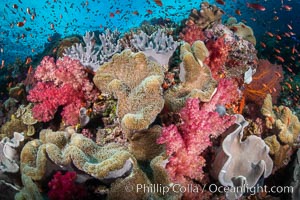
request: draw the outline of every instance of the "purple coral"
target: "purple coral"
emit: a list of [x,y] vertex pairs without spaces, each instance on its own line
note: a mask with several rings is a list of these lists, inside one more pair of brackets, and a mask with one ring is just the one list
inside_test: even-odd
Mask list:
[[66,56],[59,60],[55,64],[54,58],[45,56],[35,72],[35,77],[38,82],[36,86],[30,91],[29,90],[28,100],[35,103],[33,110],[34,117],[40,121],[46,122],[52,119],[58,108],[62,105],[63,109],[61,115],[66,124],[73,125],[78,123],[79,110],[83,106],[93,101],[98,96],[98,92],[91,81],[89,80],[88,75],[84,68],[79,61],[70,58]]

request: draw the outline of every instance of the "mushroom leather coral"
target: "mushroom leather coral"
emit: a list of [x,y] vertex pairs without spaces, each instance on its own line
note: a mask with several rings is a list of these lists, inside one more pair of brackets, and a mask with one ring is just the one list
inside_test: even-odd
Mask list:
[[47,169],[47,159],[49,159],[57,165],[68,165],[72,163],[78,169],[98,179],[104,179],[107,177],[114,178],[110,176],[121,176],[124,174],[118,174],[124,166],[130,166],[126,164],[134,165],[135,160],[133,156],[123,148],[116,144],[112,144],[101,147],[91,140],[85,137],[80,134],[64,131],[53,132],[51,129],[45,129],[40,132],[40,139],[33,140],[27,143],[22,150],[21,155],[21,172],[32,178],[34,180],[41,180],[45,174]]
[[[247,188],[251,188],[255,186],[259,179],[262,175],[266,178],[271,174],[273,166],[273,162],[269,155],[269,148],[261,138],[253,135],[247,137],[245,141],[242,141],[243,133],[244,129],[248,124],[248,123],[243,116],[238,114],[237,116],[236,124],[227,130],[232,132],[228,135],[226,137],[222,143],[222,149],[217,155],[213,166],[213,170],[217,175],[218,179],[223,186],[232,187]],[[243,191],[234,190],[230,190],[226,193],[227,199],[238,199],[243,193]]]
[[149,60],[143,52],[133,53],[129,50],[125,50],[120,54],[115,54],[113,57],[111,62],[106,63],[100,67],[95,76],[94,81],[97,87],[103,92],[113,94],[118,99],[117,112],[118,117],[121,118],[121,123],[122,127],[126,132],[143,130],[148,128],[148,127],[155,119],[157,115],[162,109],[164,105],[164,100],[162,94],[162,90],[161,86],[163,82],[163,74],[162,67],[157,63]]

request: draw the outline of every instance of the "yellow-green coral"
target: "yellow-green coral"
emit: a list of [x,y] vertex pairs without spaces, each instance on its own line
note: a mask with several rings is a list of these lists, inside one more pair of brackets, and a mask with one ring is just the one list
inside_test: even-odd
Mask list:
[[180,78],[182,82],[179,86],[170,89],[165,93],[166,104],[171,111],[177,111],[184,106],[185,102],[187,98],[199,98],[203,102],[209,102],[211,98],[216,90],[217,85],[217,81],[212,78],[211,72],[208,66],[203,63],[204,59],[208,56],[208,51],[206,47],[202,41],[197,41],[193,43],[192,47],[187,43],[183,44],[180,49],[180,55],[183,63],[180,69]]
[[9,137],[10,138],[12,137],[14,132],[27,132],[27,126],[23,123],[21,119],[18,119],[13,115],[10,120],[11,121],[7,121],[4,125],[3,124],[0,130],[0,140],[5,137]]
[[300,132],[300,123],[296,115],[293,114],[291,110],[287,107],[283,106],[273,106],[272,102],[272,98],[270,94],[268,94],[264,101],[264,103],[262,107],[261,112],[265,118],[266,124],[268,131],[269,136],[264,139],[266,143],[270,148],[270,153],[273,157],[274,162],[275,166],[275,169],[281,168],[287,164],[294,150],[294,146],[298,139]]
[[147,59],[147,58],[143,52],[133,53],[129,50],[125,50],[120,54],[115,54],[113,57],[111,62],[106,63],[99,68],[93,80],[95,84],[102,92],[111,93],[118,99],[117,112],[118,117],[121,118],[121,124],[125,131],[139,131],[147,128],[155,119],[158,113],[162,110],[164,103],[161,86],[163,82],[163,71],[161,66],[154,62]]
[[30,103],[26,106],[23,105],[19,106],[19,107],[15,114],[16,117],[21,119],[23,123],[23,124],[27,125],[27,129],[26,134],[27,136],[31,136],[35,134],[35,129],[33,125],[37,123],[38,122],[33,116],[32,110],[33,106],[34,105]]
[[136,161],[132,155],[117,144],[109,144],[103,147],[98,146],[91,140],[79,134],[66,131],[53,132],[49,128],[40,132],[40,139],[31,141],[26,144],[21,153],[21,172],[32,178],[34,180],[41,180],[45,174],[47,165],[46,164],[48,158],[57,165],[68,165],[72,163],[80,170],[99,179],[104,179],[113,176],[112,173],[116,174],[118,170],[120,170],[124,167],[128,160],[134,165]]
[[245,23],[240,22],[236,24],[231,24],[229,27],[230,29],[234,31],[235,35],[237,35],[250,42],[254,45],[256,45],[256,39],[254,35],[254,33],[251,27],[244,24]]
[[22,173],[21,179],[22,177],[22,182],[24,186],[24,188],[19,192],[15,195],[15,200],[41,200],[43,199],[36,184],[31,180],[31,178],[23,174]]
[[282,106],[277,107],[272,105],[272,98],[270,94],[268,94],[264,101],[261,111],[266,121],[266,125],[268,129],[272,129],[273,131],[277,136],[280,142],[293,146],[297,140],[300,133],[300,123],[296,115],[294,115],[290,109],[288,107]]

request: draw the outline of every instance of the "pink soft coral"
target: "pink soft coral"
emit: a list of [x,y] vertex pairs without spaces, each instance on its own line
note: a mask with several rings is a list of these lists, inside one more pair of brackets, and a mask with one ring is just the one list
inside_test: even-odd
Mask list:
[[167,169],[173,181],[181,183],[186,183],[187,179],[194,179],[200,181],[204,177],[203,168],[205,165],[205,160],[201,154],[205,149],[211,145],[210,137],[217,137],[227,129],[231,125],[234,123],[235,117],[227,115],[221,116],[216,112],[200,108],[199,99],[188,99],[184,108],[179,112],[182,119],[182,124],[178,125],[179,126],[172,125],[163,128],[162,134],[157,142],[160,144],[166,144],[167,153],[170,157],[167,165]]
[[68,57],[64,57],[55,63],[53,58],[46,56],[42,60],[35,73],[35,78],[37,79],[38,83],[33,89],[29,91],[28,100],[35,103],[33,110],[34,117],[40,121],[47,122],[53,118],[59,106],[63,106],[63,111],[61,114],[66,124],[71,125],[78,123],[79,109],[83,106],[91,102],[97,98],[98,92],[91,81],[89,80],[88,75],[84,68],[79,62]]
[[48,185],[50,189],[48,193],[48,196],[50,200],[69,200],[82,199],[87,196],[87,194],[85,190],[82,186],[75,184],[76,177],[76,173],[74,172],[67,172],[67,173],[63,175],[60,171],[55,174],[53,178],[48,184]]
[[217,92],[212,98],[210,102],[200,104],[199,99],[188,99],[184,108],[180,112],[182,123],[177,126],[173,124],[165,128],[164,126],[161,137],[156,141],[160,144],[166,144],[167,155],[169,155],[169,161],[166,168],[173,181],[185,184],[189,182],[189,180],[194,179],[200,182],[204,176],[203,168],[206,162],[202,154],[211,144],[210,138],[217,137],[236,121],[234,116],[226,115],[220,116],[218,112],[216,112],[216,106],[220,105],[220,106],[234,102],[239,96],[237,84],[233,80],[227,79],[221,79],[218,85]]

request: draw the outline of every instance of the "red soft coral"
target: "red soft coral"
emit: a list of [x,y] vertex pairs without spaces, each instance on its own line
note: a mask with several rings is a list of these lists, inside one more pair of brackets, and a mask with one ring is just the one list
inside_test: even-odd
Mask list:
[[91,102],[98,97],[98,92],[91,81],[89,80],[88,75],[84,68],[79,61],[66,57],[59,60],[55,63],[53,58],[46,56],[42,60],[35,73],[35,77],[39,83],[31,90],[29,91],[28,100],[35,103],[33,110],[33,114],[36,119],[40,121],[46,122],[53,119],[54,115],[59,107],[59,106],[63,106],[63,111],[61,114],[65,123],[69,125],[74,125],[78,123],[79,109],[86,104]]
[[209,57],[206,58],[205,63],[206,64],[210,67],[212,74],[213,78],[217,80],[219,80],[224,72],[224,70],[223,68],[226,62],[230,50],[230,46],[225,43],[225,35],[223,36],[218,38],[216,41],[212,39],[207,42],[206,45],[206,46],[210,53]]
[[71,200],[82,199],[87,196],[86,190],[81,186],[76,184],[75,182],[76,178],[76,173],[74,172],[67,172],[67,173],[63,175],[60,171],[55,174],[53,178],[48,184],[48,185],[50,189],[48,193],[48,196],[50,200]]
[[180,37],[186,42],[188,42],[191,46],[195,41],[200,40],[204,40],[205,38],[205,36],[201,28],[198,26],[194,24],[189,26],[188,26],[183,29],[182,33],[180,33]]

